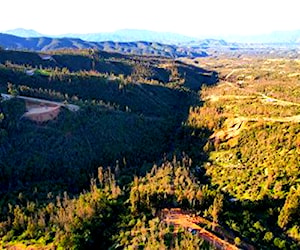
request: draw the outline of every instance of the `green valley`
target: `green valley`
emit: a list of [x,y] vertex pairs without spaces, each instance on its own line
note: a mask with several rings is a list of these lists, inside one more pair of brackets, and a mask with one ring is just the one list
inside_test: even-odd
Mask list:
[[[209,57],[171,59],[166,57],[129,55],[106,52],[96,49],[65,49],[40,52],[0,50],[0,92],[3,93],[0,105],[0,245],[5,249],[243,249],[298,249],[300,245],[300,178],[299,174],[300,130],[300,80],[299,75],[300,65],[298,59],[277,59],[256,55],[238,55],[232,54]],[[21,97],[30,97],[39,99],[25,99]],[[74,110],[67,107],[79,107]]]

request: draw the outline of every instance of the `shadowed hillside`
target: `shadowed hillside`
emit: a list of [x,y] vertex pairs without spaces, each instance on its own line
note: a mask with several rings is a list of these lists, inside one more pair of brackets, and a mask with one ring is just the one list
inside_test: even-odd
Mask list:
[[153,56],[161,56],[170,58],[185,57],[194,57],[207,56],[207,53],[199,47],[197,50],[188,48],[188,47],[176,45],[171,45],[155,42],[138,41],[134,40],[131,42],[115,42],[111,41],[99,42],[92,42],[86,41],[76,38],[61,38],[39,37],[32,37],[26,38],[5,34],[0,34],[0,46],[6,49],[31,50],[32,51],[44,51],[64,49],[88,49],[90,48],[102,50],[109,52],[116,52],[124,54],[142,55]]
[[[17,93],[22,95],[75,104],[81,107],[79,111],[75,113],[63,109],[55,120],[43,123],[36,123],[21,117],[27,111],[23,100],[12,100],[1,103],[1,109],[4,116],[1,126],[6,131],[1,144],[2,192],[17,192],[44,183],[43,193],[50,191],[47,183],[51,183],[51,186],[62,185],[67,189],[73,191],[81,190],[88,182],[89,176],[101,165],[114,165],[118,161],[122,172],[131,174],[122,176],[125,182],[134,172],[138,174],[146,170],[135,166],[159,159],[174,146],[174,134],[186,117],[189,107],[197,102],[196,94],[191,90],[200,90],[202,83],[213,84],[217,79],[216,74],[171,60],[155,58],[132,57],[91,50],[52,52],[46,61],[42,55],[32,52],[0,51],[0,88],[2,92]],[[11,170],[15,174],[13,179]]]

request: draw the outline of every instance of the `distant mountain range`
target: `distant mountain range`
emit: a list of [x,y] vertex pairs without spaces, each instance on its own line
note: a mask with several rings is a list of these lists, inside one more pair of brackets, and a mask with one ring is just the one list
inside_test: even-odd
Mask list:
[[34,30],[30,29],[16,28],[18,29],[8,30],[3,32],[3,33],[16,36],[27,38],[32,37],[40,37],[44,36],[44,35]]
[[[61,49],[85,49],[92,48],[110,52],[114,52],[126,54],[144,55],[151,56],[160,56],[172,58],[185,57],[199,57],[208,56],[204,49],[210,41],[208,40],[203,41],[203,45],[191,47],[187,46],[171,45],[155,42],[140,41],[134,42],[116,42],[112,41],[100,42],[92,42],[86,41],[76,38],[61,38],[39,37],[28,37],[26,38],[0,33],[0,46],[4,49],[10,49],[38,51],[45,51]],[[211,40],[212,44],[218,43],[216,40]]]
[[[236,37],[228,36],[229,41],[239,40],[244,43],[227,42],[221,39],[198,39],[171,33],[164,33],[148,31],[132,30],[123,30],[112,33],[103,33],[80,35],[73,34],[65,35],[65,37],[47,37],[33,30],[16,29],[7,32],[8,34],[0,33],[0,46],[4,49],[12,49],[38,51],[45,51],[63,49],[85,49],[92,48],[104,51],[128,54],[169,57],[169,58],[188,57],[192,58],[225,53],[237,55],[242,54],[258,54],[271,55],[277,53],[292,56],[299,56],[300,31],[288,32],[275,32],[268,35],[245,37]],[[276,49],[281,47],[281,50]],[[294,53],[290,54],[291,50]]]
[[[45,35],[33,30],[29,30],[20,28],[18,29],[10,30],[2,32],[4,33],[17,36],[26,38],[37,37],[64,38],[77,38],[81,39],[85,41],[98,42],[106,41],[123,42],[143,41],[150,42],[157,42],[167,44],[184,44],[198,41],[203,39],[187,36],[174,33],[164,32],[159,32],[144,30],[138,30],[130,29],[120,30],[113,32],[92,33],[86,34],[65,34],[57,36]],[[226,35],[222,37],[214,36],[216,37],[210,37],[218,40],[225,39],[226,41],[242,43],[282,43],[291,44],[300,43],[300,30],[296,30],[292,31],[278,31],[265,34],[247,36],[233,35]]]
[[84,34],[65,34],[53,36],[54,35],[48,35],[42,34],[33,30],[29,30],[20,28],[16,29],[10,30],[3,32],[3,33],[12,35],[26,38],[39,37],[64,38],[76,38],[81,39],[85,41],[96,42],[108,41],[121,42],[146,41],[147,42],[156,42],[168,44],[175,44],[184,43],[196,40],[198,39],[191,37],[169,32],[159,32],[144,30],[140,30],[128,29],[120,30],[113,32],[92,33]]

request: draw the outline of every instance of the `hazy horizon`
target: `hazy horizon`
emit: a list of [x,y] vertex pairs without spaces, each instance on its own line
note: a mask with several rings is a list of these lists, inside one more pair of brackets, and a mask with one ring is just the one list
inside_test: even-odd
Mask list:
[[235,37],[235,36],[239,37],[256,36],[263,35],[267,35],[278,32],[299,31],[300,31],[300,27],[299,29],[289,30],[275,30],[264,32],[249,34],[241,34],[235,33],[227,34],[219,35],[221,34],[203,35],[197,36],[187,35],[179,32],[165,31],[160,31],[145,29],[137,29],[125,28],[108,31],[88,32],[68,32],[57,34],[49,34],[30,28],[17,27],[15,28],[4,30],[0,30],[0,33],[4,33],[12,31],[21,30],[31,31],[39,33],[43,35],[48,36],[58,37],[66,35],[82,35],[93,34],[106,33],[108,34],[117,32],[122,31],[139,31],[163,33],[167,33],[185,36],[193,38],[216,38],[220,39],[228,37]]
[[275,31],[300,30],[300,24],[297,17],[299,4],[296,0],[286,0],[284,4],[280,2],[262,1],[255,0],[251,1],[244,1],[232,0],[226,1],[214,0],[207,2],[202,2],[194,0],[178,1],[162,1],[154,0],[141,5],[141,1],[134,0],[122,1],[116,0],[99,2],[95,0],[77,1],[62,1],[54,0],[48,4],[39,5],[40,1],[32,0],[24,1],[13,0],[9,1],[5,1],[2,5],[3,12],[0,17],[0,32],[18,28],[31,29],[46,35],[81,34],[107,32],[113,32],[119,30],[128,29],[147,30],[159,32],[167,32],[180,34],[193,37],[219,37],[231,35],[253,35],[268,34]]

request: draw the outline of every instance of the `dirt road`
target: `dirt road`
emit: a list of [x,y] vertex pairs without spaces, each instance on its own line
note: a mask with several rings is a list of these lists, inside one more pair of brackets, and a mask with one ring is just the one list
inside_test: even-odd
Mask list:
[[185,212],[184,213],[181,209],[177,209],[173,208],[175,209],[163,209],[161,212],[161,216],[164,222],[174,225],[176,227],[180,226],[194,233],[194,232],[200,237],[214,246],[218,249],[235,250],[240,249],[236,246],[224,240],[200,226],[195,223],[210,223],[210,222],[203,218],[199,218],[199,216],[193,216]]

